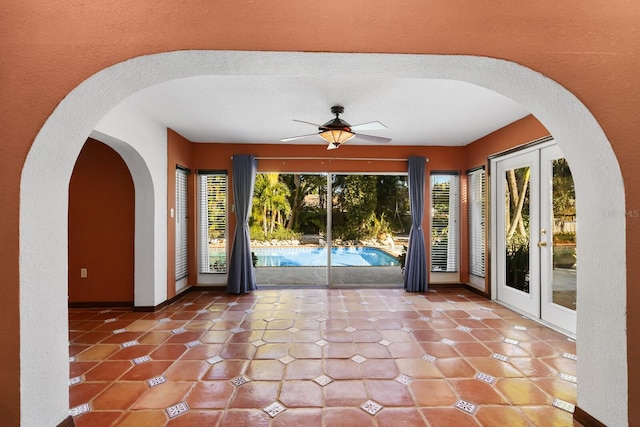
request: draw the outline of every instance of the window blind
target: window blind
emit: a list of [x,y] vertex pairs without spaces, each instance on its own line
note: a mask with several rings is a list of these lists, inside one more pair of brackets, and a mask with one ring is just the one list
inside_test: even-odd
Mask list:
[[199,273],[227,273],[227,171],[198,171],[198,195],[199,229],[198,238],[199,258]]
[[175,184],[176,188],[175,205],[175,280],[178,281],[188,275],[188,228],[187,205],[187,195],[188,171],[181,168],[176,168]]
[[468,173],[468,202],[469,240],[469,261],[470,273],[479,277],[485,277],[485,254],[486,250],[485,231],[485,169],[477,169]]
[[431,272],[457,272],[459,261],[459,179],[458,173],[433,173],[431,177]]

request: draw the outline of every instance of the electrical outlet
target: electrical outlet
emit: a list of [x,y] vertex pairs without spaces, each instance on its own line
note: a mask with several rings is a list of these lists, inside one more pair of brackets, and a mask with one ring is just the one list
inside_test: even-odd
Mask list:
[[83,278],[87,278],[87,268],[81,268],[80,273],[80,277]]

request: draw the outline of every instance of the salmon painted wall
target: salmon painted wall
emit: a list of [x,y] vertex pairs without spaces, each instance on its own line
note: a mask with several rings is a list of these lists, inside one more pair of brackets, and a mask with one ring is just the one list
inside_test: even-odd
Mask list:
[[[176,193],[175,170],[179,166],[190,170],[187,192],[188,237],[189,241],[188,259],[189,273],[187,280],[187,285],[195,285],[196,276],[196,261],[195,254],[197,249],[195,239],[195,177],[192,165],[192,148],[193,144],[172,130],[168,130],[167,191],[167,212],[176,211]],[[176,295],[175,276],[175,218],[168,214],[167,219],[167,295],[170,299]]]
[[[69,303],[120,304],[133,305],[134,285],[134,188],[132,178],[124,161],[113,149],[102,143],[88,138],[77,160],[69,186]],[[81,278],[81,268],[87,268],[87,278]]]
[[[597,119],[617,155],[624,178],[628,210],[638,209],[640,145],[636,144],[640,126],[636,113],[640,108],[640,81],[637,77],[639,47],[637,33],[640,20],[640,2],[628,0],[616,1],[562,2],[547,0],[532,2],[482,2],[463,0],[458,2],[404,1],[401,7],[387,1],[376,0],[372,2],[300,1],[245,2],[196,0],[188,4],[166,1],[155,3],[153,8],[146,2],[130,0],[95,1],[70,4],[40,0],[5,3],[0,19],[0,55],[3,61],[0,89],[4,102],[0,103],[0,127],[3,131],[0,204],[3,208],[3,220],[0,226],[0,257],[3,275],[3,297],[0,302],[0,323],[3,328],[0,401],[11,409],[4,418],[10,425],[18,425],[19,398],[20,346],[19,281],[19,195],[21,171],[31,144],[49,115],[71,90],[105,67],[139,56],[182,49],[305,51],[328,52],[373,52],[423,54],[477,55],[509,60],[544,74],[577,96]],[[628,310],[629,402],[640,402],[640,310]],[[630,262],[627,267],[627,305],[632,308],[640,304],[640,263]],[[640,251],[640,220],[627,218],[627,257],[633,261]],[[629,420],[640,420],[640,405],[629,404]]]

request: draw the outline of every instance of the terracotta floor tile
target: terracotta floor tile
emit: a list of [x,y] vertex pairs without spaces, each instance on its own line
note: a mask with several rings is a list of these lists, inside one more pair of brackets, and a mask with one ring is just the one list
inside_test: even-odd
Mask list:
[[360,365],[349,359],[325,359],[325,374],[335,379],[354,379],[363,378],[362,371],[361,373]]
[[[230,343],[226,344],[220,353],[220,356],[226,359],[250,359],[254,357],[254,355],[259,358],[273,358],[276,356],[268,356],[258,357],[256,353],[256,347],[249,343]],[[266,344],[269,346],[280,345],[278,344]],[[281,357],[285,354],[281,354],[281,355],[277,357]],[[263,353],[265,352],[263,349]]]
[[459,354],[465,357],[488,357],[492,355],[492,351],[488,349],[485,345],[479,342],[458,342],[455,346],[455,348]]
[[268,427],[271,422],[271,417],[261,409],[260,410],[256,409],[249,410],[243,409],[226,410],[221,419],[220,424],[221,426],[240,427]]
[[428,406],[452,406],[457,402],[458,397],[451,386],[446,381],[440,380],[414,380],[409,386],[413,393],[417,406],[423,407]]
[[72,378],[82,375],[89,371],[95,367],[101,362],[97,361],[89,361],[85,362],[80,361],[76,362],[70,363],[70,370],[69,377]]
[[576,361],[562,357],[553,357],[549,358],[545,358],[539,359],[554,368],[559,372],[561,372],[573,375],[577,375],[577,365]]
[[137,340],[144,333],[140,332],[122,332],[124,333],[113,334],[100,342],[106,344],[119,344],[130,341]]
[[153,360],[175,360],[179,358],[186,352],[187,348],[182,344],[165,344],[163,345],[159,345],[150,355]]
[[334,427],[352,427],[356,426],[361,427],[366,427],[375,426],[375,419],[363,410],[359,408],[326,408],[323,412],[324,425]]
[[73,418],[74,423],[74,427],[88,427],[111,426],[119,418],[123,416],[124,412],[120,411],[93,411],[92,411]]
[[[421,410],[426,419],[427,419],[431,426],[441,426],[470,427],[481,427],[480,423],[477,422],[473,416],[469,415],[458,409],[454,408],[425,408]],[[487,425],[487,427],[491,427],[491,425]]]
[[164,372],[167,379],[175,381],[198,381],[209,369],[211,365],[208,362],[199,360],[180,361],[175,362]]
[[92,401],[92,408],[96,410],[110,410],[115,409],[126,410],[148,389],[148,385],[144,382],[140,381],[138,382],[129,381],[125,382],[116,382],[109,386]]
[[323,374],[324,364],[322,360],[318,359],[311,359],[301,360],[300,359],[289,363],[286,367],[285,379],[289,380],[298,379],[313,379]]
[[119,380],[124,381],[141,380],[145,381],[149,379],[163,374],[168,367],[174,362],[171,361],[152,361],[133,366],[127,372],[123,374]]
[[117,422],[116,427],[129,427],[152,426],[161,426],[165,424],[168,417],[166,415],[165,410],[146,410],[142,411],[134,411],[125,413],[122,419]]
[[342,407],[349,406],[358,406],[364,403],[367,399],[367,393],[364,384],[362,380],[347,380],[343,381],[335,381],[329,384],[324,387],[325,397],[325,406],[332,407],[338,406]]
[[[254,346],[249,344],[253,349],[253,351],[247,351],[248,356],[244,356],[238,355],[234,357],[238,358],[243,358],[248,359],[252,358],[251,355],[255,353],[254,359],[278,359],[283,357],[289,354],[290,343],[274,343],[272,344],[266,344],[261,346],[256,350]],[[229,344],[221,354],[225,358],[225,351],[228,347],[234,344]]]
[[551,405],[553,400],[549,395],[544,392],[532,381],[528,379],[510,378],[512,379],[499,379],[494,386],[515,405]]
[[410,427],[425,426],[427,425],[420,412],[417,408],[408,407],[408,408],[386,407],[375,416],[378,427]]
[[536,385],[553,397],[561,399],[571,403],[575,404],[577,400],[577,385],[559,378],[541,378],[537,379],[532,379]]
[[534,357],[547,357],[554,356],[556,357],[561,355],[558,349],[544,342],[540,341],[529,341],[520,343],[521,347]]
[[322,409],[318,408],[290,408],[278,415],[273,420],[270,427],[282,427],[305,426],[322,426]]
[[193,386],[193,382],[181,382],[171,381],[148,389],[142,395],[131,407],[131,409],[163,409],[183,400],[189,391]]
[[477,419],[485,426],[498,426],[521,427],[530,427],[529,423],[520,411],[510,406],[485,406],[479,408],[476,414]]
[[248,364],[247,360],[225,360],[215,364],[202,376],[201,380],[220,380],[231,379],[243,374]]
[[467,362],[478,371],[492,376],[498,378],[519,377],[523,377],[523,373],[511,365],[507,362],[504,362],[490,358],[466,358]]
[[76,355],[76,360],[81,361],[100,361],[105,359],[111,356],[120,350],[120,346],[116,344],[99,344],[90,347],[80,353]]
[[135,345],[130,347],[120,349],[116,351],[107,358],[110,360],[132,360],[139,357],[143,356],[148,355],[158,347],[154,345]]
[[468,378],[472,377],[475,373],[475,369],[467,363],[466,359],[460,358],[439,358],[434,362],[436,366],[443,374],[447,378]]
[[420,358],[414,358],[410,359],[395,359],[395,363],[398,368],[399,373],[407,375],[413,378],[443,378],[443,375],[434,363],[428,362]]
[[442,340],[443,336],[437,331],[429,329],[419,329],[412,331],[412,333],[416,340],[419,341],[438,342]]
[[460,353],[457,352],[455,347],[447,344],[431,342],[421,342],[420,345],[424,351],[426,353],[439,358],[444,358],[459,357]]
[[[371,329],[363,329],[361,330],[357,330],[352,333],[353,342],[358,343],[374,343],[379,341],[385,338],[392,342],[398,342],[402,341],[393,337],[398,331],[379,330]],[[386,337],[395,338],[393,339],[386,338]]]
[[86,373],[84,377],[86,381],[115,381],[134,365],[129,361],[103,361],[95,366],[95,367]]
[[508,403],[496,390],[492,385],[475,379],[460,379],[458,380],[450,380],[449,383],[454,390],[456,391],[460,398],[478,405],[491,404],[503,405]]
[[113,335],[112,331],[97,331],[95,332],[88,332],[76,337],[73,341],[76,344],[96,344],[100,342]]
[[196,383],[185,399],[190,408],[213,409],[222,409],[226,408],[231,397],[235,391],[235,387],[228,381],[225,380],[221,381],[204,381]]
[[170,337],[164,343],[171,344],[175,344],[182,343],[182,344],[194,341],[199,340],[203,333],[204,332],[198,332],[189,331],[177,334]]
[[190,348],[182,355],[181,360],[205,360],[218,354],[222,350],[223,346],[222,344],[202,344],[195,347]]
[[397,342],[387,346],[393,358],[410,358],[421,357],[424,353],[424,349],[417,343],[406,342],[408,343],[403,342],[397,343]]
[[229,405],[230,408],[264,408],[278,399],[278,391],[281,383],[273,381],[251,381],[243,385],[237,387],[235,395],[233,396]]
[[369,398],[385,407],[392,406],[413,406],[414,402],[413,398],[407,386],[396,381],[392,380],[366,380],[365,385]]
[[360,367],[363,377],[369,379],[392,379],[398,376],[400,373],[394,361],[390,359],[370,359],[360,364]]
[[445,339],[452,340],[458,342],[477,342],[477,339],[470,333],[462,331],[455,329],[441,329],[437,332]]
[[511,358],[510,363],[526,376],[531,377],[546,377],[557,376],[558,373],[547,364],[535,358],[522,358],[518,357],[516,358]]
[[206,332],[200,337],[200,341],[204,343],[213,344],[219,343],[221,344],[226,343],[229,338],[232,334],[232,333],[226,330],[213,331],[209,330],[211,331]]
[[167,331],[159,331],[157,332],[148,332],[138,338],[139,344],[160,344],[166,341],[171,335],[171,333]]
[[305,408],[306,407],[322,407],[324,403],[324,399],[322,387],[312,381],[306,381],[283,381],[281,391],[280,389],[279,401],[288,408],[297,407]]
[[521,408],[527,419],[535,426],[561,427],[574,426],[573,417],[571,413],[549,406],[527,406]]
[[206,426],[215,426],[218,421],[221,417],[223,411],[201,410],[195,410],[191,409],[190,411],[171,420],[165,425],[168,427],[183,427]]
[[323,347],[324,357],[329,358],[349,358],[357,354],[357,352],[355,344],[351,342],[339,342],[331,343],[331,342]]
[[277,360],[252,360],[249,364],[245,372],[247,376],[253,380],[262,381],[279,381],[283,379],[286,365]]
[[74,385],[69,387],[69,402],[70,409],[85,403],[88,403],[109,386],[110,382],[88,382]]

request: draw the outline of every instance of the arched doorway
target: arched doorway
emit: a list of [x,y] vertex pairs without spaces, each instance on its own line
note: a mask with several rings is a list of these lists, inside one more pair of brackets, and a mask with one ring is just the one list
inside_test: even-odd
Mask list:
[[[564,88],[536,72],[511,62],[481,57],[433,55],[393,55],[266,52],[179,51],[136,58],[105,69],[82,83],[64,99],[49,118],[35,139],[24,166],[21,181],[20,230],[21,395],[22,421],[28,425],[42,425],[65,417],[68,404],[68,371],[66,301],[67,261],[66,257],[68,184],[73,166],[83,143],[109,111],[129,95],[145,87],[172,79],[209,74],[236,75],[240,73],[259,75],[356,75],[366,68],[371,75],[429,79],[443,78],[461,80],[491,89],[519,102],[535,115],[552,133],[572,167],[576,183],[577,209],[582,212],[579,238],[581,242],[579,255],[585,265],[578,278],[579,286],[578,346],[581,357],[578,364],[580,406],[595,414],[627,414],[626,321],[623,310],[616,309],[626,304],[625,216],[610,216],[603,225],[602,205],[611,211],[625,212],[622,176],[613,151],[600,126],[582,103]],[[122,136],[102,135],[101,141],[112,139],[132,171],[141,209],[136,211],[136,305],[153,305],[166,296],[166,228],[161,220],[166,214],[162,201],[166,190],[166,171],[157,166],[163,161],[132,134]],[[589,347],[616,348],[604,365],[598,358],[580,350]],[[598,284],[613,281],[621,286],[611,286],[605,294],[598,290]],[[608,253],[607,264],[596,262],[600,253]],[[36,327],[41,318],[46,318],[49,325],[47,329]],[[144,230],[145,239],[138,239],[139,230]],[[30,314],[38,307],[38,318]],[[138,191],[139,185],[145,186],[148,191]],[[40,379],[46,376],[51,381],[44,383]],[[145,170],[136,178],[135,170]],[[43,268],[42,259],[49,260]]]

